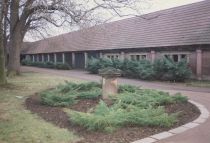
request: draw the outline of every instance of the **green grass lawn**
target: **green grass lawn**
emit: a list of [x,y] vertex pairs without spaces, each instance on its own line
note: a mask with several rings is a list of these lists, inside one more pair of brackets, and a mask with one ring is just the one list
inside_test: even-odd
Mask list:
[[185,85],[186,83],[186,86],[199,87],[210,88],[210,81],[206,80],[207,81],[203,80],[205,81],[192,80],[190,81],[186,81]]
[[45,121],[39,117],[35,114],[33,114],[29,111],[24,108],[24,102],[27,97],[37,92],[39,92],[48,88],[54,87],[60,83],[62,83],[66,80],[74,80],[68,78],[32,73],[23,73],[22,75],[8,80],[8,85],[0,87],[0,143],[71,143],[76,142],[80,138],[70,132],[66,129],[62,129],[55,126]]
[[191,79],[193,80],[187,80],[184,82],[175,82],[161,81],[150,81],[148,82],[153,82],[157,84],[166,84],[178,86],[190,87],[194,88],[192,87],[205,88],[210,88],[210,80],[195,80]]

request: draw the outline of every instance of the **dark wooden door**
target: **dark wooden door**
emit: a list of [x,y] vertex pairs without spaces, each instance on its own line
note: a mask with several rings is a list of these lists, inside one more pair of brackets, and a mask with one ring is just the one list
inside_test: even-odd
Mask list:
[[68,65],[72,67],[72,53],[68,52],[66,53],[65,54],[65,61]]
[[78,69],[84,69],[85,67],[85,57],[83,52],[78,52],[80,53],[75,53],[75,68]]

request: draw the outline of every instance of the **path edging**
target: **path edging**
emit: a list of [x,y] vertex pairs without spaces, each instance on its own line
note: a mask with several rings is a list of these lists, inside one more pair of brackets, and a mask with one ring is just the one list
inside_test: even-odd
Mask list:
[[132,142],[130,143],[154,143],[163,139],[169,138],[170,137],[184,132],[188,130],[198,126],[205,122],[206,122],[206,121],[209,117],[209,112],[205,107],[205,106],[201,104],[191,100],[189,100],[189,102],[196,106],[200,111],[200,113],[201,113],[199,117],[193,121],[176,128],[172,129],[171,130],[159,133],[145,138]]

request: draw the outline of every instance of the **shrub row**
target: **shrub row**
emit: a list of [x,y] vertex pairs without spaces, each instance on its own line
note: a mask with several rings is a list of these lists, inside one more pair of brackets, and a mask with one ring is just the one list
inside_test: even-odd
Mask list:
[[70,70],[71,68],[67,63],[63,63],[59,62],[55,63],[51,62],[33,62],[26,60],[22,60],[21,63],[23,65],[29,66],[33,66],[43,68],[59,69],[66,70]]
[[117,59],[113,60],[112,60],[105,58],[99,59],[93,58],[89,60],[87,69],[90,73],[97,74],[99,70],[100,69],[104,68],[111,67],[118,69],[119,69],[123,72],[122,75],[128,77],[136,78],[146,80],[156,80],[177,81],[183,81],[189,78],[190,78],[191,74],[192,74],[191,70],[188,66],[187,61],[183,60],[179,62],[174,62],[173,60],[164,58],[162,59],[157,60],[152,64],[150,61],[146,60],[136,61],[130,60],[126,60],[122,61]]

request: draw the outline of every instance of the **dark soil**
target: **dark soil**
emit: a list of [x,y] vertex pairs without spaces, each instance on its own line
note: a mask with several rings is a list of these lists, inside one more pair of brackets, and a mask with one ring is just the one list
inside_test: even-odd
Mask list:
[[[80,126],[74,125],[68,120],[68,117],[65,112],[63,112],[62,108],[58,107],[51,107],[41,104],[40,98],[38,95],[34,95],[26,99],[26,108],[42,117],[43,119],[56,125],[62,128],[67,128],[71,131],[75,132],[75,134],[79,135],[79,136],[84,139],[78,142],[79,143],[128,143],[148,136],[164,131],[169,130],[170,128],[152,127],[129,127],[121,128],[117,130],[112,133],[109,133],[89,131],[84,128]],[[169,113],[173,113],[180,112],[180,116],[178,117],[178,121],[172,128],[174,128],[189,122],[192,121],[197,118],[200,114],[199,110],[193,105],[191,103],[187,103],[183,104],[179,103],[180,104],[167,105],[166,108],[166,112]],[[80,101],[76,104],[68,108],[83,112],[86,112],[90,110],[98,104],[99,100],[100,99],[94,100],[89,100],[91,99],[87,100],[84,100]]]

